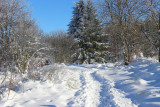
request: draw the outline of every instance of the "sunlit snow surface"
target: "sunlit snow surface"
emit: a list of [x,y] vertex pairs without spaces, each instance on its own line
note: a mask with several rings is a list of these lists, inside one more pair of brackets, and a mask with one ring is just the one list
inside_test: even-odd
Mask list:
[[[30,81],[32,80],[26,82],[20,87],[19,91],[15,92],[11,91],[7,101],[7,93],[1,101],[0,103],[0,107],[160,107],[160,63],[156,62],[156,60],[147,58],[141,58],[132,63],[128,66],[125,66],[120,63],[110,63],[102,65],[103,64],[91,65],[58,65],[64,67],[61,72],[65,72],[62,77],[58,82],[54,83],[50,81]],[[48,69],[47,66],[41,69],[43,70]]]

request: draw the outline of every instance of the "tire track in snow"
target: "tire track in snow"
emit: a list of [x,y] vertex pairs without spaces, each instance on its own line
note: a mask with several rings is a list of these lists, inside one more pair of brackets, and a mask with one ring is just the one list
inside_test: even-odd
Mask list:
[[110,93],[109,90],[111,87],[108,83],[105,78],[103,78],[96,74],[96,72],[92,73],[92,76],[95,80],[100,82],[101,84],[101,90],[100,94],[101,98],[99,99],[100,101],[100,103],[98,107],[115,107],[116,106],[114,102],[112,101],[113,97]]
[[80,79],[82,86],[81,84],[81,89],[77,91],[75,95],[67,105],[69,106],[67,107],[97,107],[99,105],[99,101],[100,95],[99,97],[100,88],[100,84],[97,80],[96,82],[91,75],[91,73],[95,72],[88,69],[83,69],[85,70],[79,71],[81,72],[80,75]]
[[137,107],[137,105],[133,104],[131,100],[129,98],[125,98],[125,95],[119,90],[115,88],[114,87],[114,82],[109,80],[107,80],[107,78],[102,77],[98,74],[95,71],[93,74],[92,72],[92,77],[97,81],[101,83],[101,88],[100,97],[101,95],[100,101],[100,105],[97,107]]
[[86,96],[84,91],[85,89],[85,85],[86,85],[84,76],[80,75],[81,85],[82,83],[81,88],[81,89],[76,92],[74,96],[71,100],[67,105],[69,106],[67,107],[74,107],[75,106],[76,107],[76,105],[80,107],[82,107],[86,104],[84,104],[86,99]]

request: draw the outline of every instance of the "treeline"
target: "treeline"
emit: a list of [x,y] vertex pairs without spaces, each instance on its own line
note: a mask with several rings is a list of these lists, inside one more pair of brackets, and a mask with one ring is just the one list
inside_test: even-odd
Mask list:
[[[156,57],[160,61],[160,0],[101,0],[97,1],[87,0],[86,2],[83,0],[79,0],[79,2],[75,3],[75,7],[73,9],[73,16],[69,25],[69,35],[75,38],[77,41],[78,46],[77,53],[76,63],[102,63],[110,61],[114,62],[117,61],[124,61],[124,64],[127,65],[132,61],[132,57],[134,56],[138,57],[142,56],[149,57]],[[97,61],[97,57],[99,58]]]
[[65,63],[88,64],[103,63],[120,61],[124,61],[124,64],[128,65],[132,61],[132,57],[134,56],[138,57],[142,55],[147,57],[160,56],[160,14],[160,0],[103,0],[95,1],[89,0],[85,1],[83,0],[79,0],[79,2],[76,2],[73,8],[73,15],[69,24],[68,23],[69,28],[67,32],[61,31],[45,34],[41,31],[37,25],[35,20],[31,18],[31,13],[28,8],[27,3],[22,0],[1,0],[0,3],[0,62],[1,68],[4,68],[13,70],[17,69],[19,72],[23,72],[28,71],[36,66],[43,66],[43,65],[55,62],[56,63]]
[[70,59],[69,63],[86,64],[105,63],[110,62],[123,61],[126,66],[132,61],[133,57],[136,58],[143,56],[148,57],[156,57],[160,62],[160,0],[100,0],[96,1],[90,0],[79,0],[79,2],[76,2],[73,8],[73,15],[69,24],[69,28],[67,34],[69,38],[74,38],[73,45],[74,46],[67,48],[71,51],[68,55]]

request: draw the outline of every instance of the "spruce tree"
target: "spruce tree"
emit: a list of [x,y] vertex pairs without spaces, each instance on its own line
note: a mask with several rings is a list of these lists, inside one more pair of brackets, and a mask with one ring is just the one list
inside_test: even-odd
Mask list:
[[84,18],[84,0],[78,0],[80,1],[75,3],[75,7],[73,7],[73,15],[71,21],[69,25],[68,34],[73,37],[74,37],[75,41],[76,41],[74,47],[73,45],[74,51],[72,57],[73,62],[76,63],[81,63],[83,62],[78,62],[78,60],[81,56],[81,52],[79,51],[81,51],[81,47],[80,42],[82,38],[83,40],[83,35],[82,33],[84,25],[83,16]]
[[103,43],[104,36],[102,34],[102,28],[100,24],[100,20],[97,18],[96,9],[93,5],[93,2],[90,0],[88,0],[85,6],[84,13],[84,29],[83,36],[84,38],[82,42],[83,42],[82,45],[83,43],[82,47],[84,47],[84,52],[86,56],[85,57],[85,61],[84,59],[83,63],[91,64],[96,63],[106,63],[106,59],[104,58],[106,58],[108,54],[107,50],[108,44],[104,42]]
[[83,20],[84,6],[84,1],[83,0],[79,0],[79,2],[76,2],[75,5],[77,7],[73,7],[73,14],[70,24],[67,26],[69,26],[69,30],[68,31],[69,35],[74,37],[75,38],[80,38],[82,29],[83,27]]
[[[86,4],[84,6],[83,10],[81,14],[81,21],[79,29],[78,27],[74,29],[70,27],[69,31],[81,31],[77,33],[69,32],[70,34],[74,35],[75,39],[77,40],[78,48],[73,56],[74,60],[75,63],[82,64],[87,64],[102,63],[106,63],[105,57],[107,56],[107,46],[109,46],[105,43],[103,43],[103,38],[101,30],[102,30],[100,23],[101,22],[97,19],[96,10],[94,6],[93,7],[93,2],[89,0],[88,0]],[[74,21],[74,24],[79,22],[78,20],[72,20],[70,25],[73,25],[73,21]],[[74,14],[73,17],[74,19],[75,14]],[[75,10],[74,10],[73,14],[74,13],[75,13]],[[77,8],[78,8],[79,4],[78,7],[76,4]],[[84,0],[79,0],[82,1]]]

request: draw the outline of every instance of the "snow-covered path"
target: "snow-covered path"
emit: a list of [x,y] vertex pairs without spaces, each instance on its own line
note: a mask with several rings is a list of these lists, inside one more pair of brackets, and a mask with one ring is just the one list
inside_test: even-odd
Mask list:
[[100,107],[136,107],[136,105],[132,103],[132,102],[129,98],[125,98],[125,95],[119,90],[115,88],[114,87],[114,82],[106,78],[102,78],[100,75],[96,75],[94,72],[94,75],[93,75],[97,81],[99,81],[101,84],[101,93],[100,91],[101,98],[100,100],[101,102],[99,106]]
[[159,79],[160,71],[160,64],[148,59],[141,59],[134,63],[129,66],[124,66],[119,63],[109,63],[105,65],[59,65],[63,69],[62,72],[64,72],[62,78],[57,82],[53,84],[51,81],[40,81],[32,82],[34,81],[29,81],[23,84],[19,90],[20,91],[14,92],[12,91],[10,94],[9,100],[7,100],[7,96],[3,98],[0,102],[0,107],[160,107],[160,77]]
[[96,82],[91,75],[91,73],[95,72],[93,71],[92,71],[86,68],[85,69],[79,68],[81,70],[80,73],[80,79],[81,85],[80,89],[76,92],[74,97],[70,99],[70,102],[68,104],[69,107],[97,107],[99,103],[99,98],[100,84],[97,80]]
[[[103,70],[99,68],[93,68],[96,66],[94,65],[91,67],[84,67],[86,66],[80,67],[75,67],[79,70],[81,70],[81,74],[80,78],[82,85],[80,89],[80,90],[77,91],[75,95],[71,100],[68,105],[70,107],[136,107],[136,105],[132,103],[132,102],[129,98],[125,98],[125,95],[121,92],[118,89],[114,88],[114,82],[109,78],[105,78],[99,74],[97,73],[100,72],[104,72],[107,70]],[[115,71],[109,71],[113,73]]]

